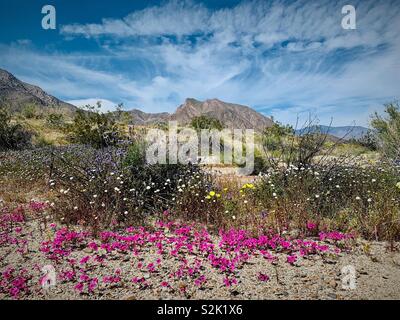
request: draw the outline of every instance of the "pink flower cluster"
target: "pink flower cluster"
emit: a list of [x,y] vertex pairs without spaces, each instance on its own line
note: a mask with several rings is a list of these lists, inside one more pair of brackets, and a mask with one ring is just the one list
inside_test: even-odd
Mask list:
[[32,277],[26,269],[20,269],[18,270],[12,267],[8,266],[0,275],[0,293],[8,294],[14,299],[18,299],[24,295],[28,295],[30,291],[29,289],[28,282]]
[[338,241],[350,239],[354,238],[354,235],[350,234],[345,234],[337,231],[333,231],[331,232],[321,232],[319,235],[319,239],[322,241],[331,240]]
[[[152,227],[130,227],[120,232],[104,231],[96,238],[90,232],[71,230],[65,227],[59,228],[54,224],[49,226],[54,235],[51,240],[42,242],[40,250],[49,260],[57,262],[59,280],[64,283],[71,283],[78,292],[92,294],[101,282],[105,285],[119,286],[130,282],[144,289],[156,284],[166,288],[171,288],[182,280],[190,281],[200,289],[208,283],[204,270],[211,269],[221,275],[222,285],[229,287],[237,285],[240,279],[240,269],[254,257],[260,256],[271,262],[276,262],[280,255],[284,255],[289,266],[301,263],[301,257],[312,255],[334,254],[341,251],[333,244],[353,237],[336,231],[320,233],[319,241],[306,239],[290,239],[271,232],[257,236],[253,236],[244,230],[220,230],[219,236],[213,236],[203,227],[195,224],[189,225],[171,221],[159,221]],[[1,215],[0,225],[1,229],[0,245],[22,246],[14,235],[22,232],[24,220],[23,208],[10,213]],[[13,269],[7,269],[2,273],[1,283],[10,296],[17,297],[19,293],[27,292],[27,273],[22,271],[17,272]],[[115,270],[99,278],[100,268],[108,267],[115,258],[131,263],[130,271]],[[259,282],[269,282],[269,275],[260,272],[257,278]],[[41,209],[42,205],[30,203],[31,209]],[[164,278],[160,281],[151,281],[155,276]],[[178,291],[185,292],[186,287],[180,286]]]
[[46,241],[41,243],[40,251],[46,254],[49,259],[57,261],[64,257],[68,257],[74,249],[86,243],[87,240],[91,233],[86,232],[82,232],[70,231],[65,227],[60,229],[55,232],[55,238],[51,241]]
[[30,210],[36,213],[39,213],[44,211],[48,206],[47,204],[43,202],[31,200],[28,206],[28,207]]

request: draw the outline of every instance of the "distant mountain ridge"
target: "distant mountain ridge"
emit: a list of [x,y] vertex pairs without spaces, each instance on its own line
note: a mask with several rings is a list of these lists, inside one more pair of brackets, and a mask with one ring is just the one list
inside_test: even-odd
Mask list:
[[146,125],[159,123],[168,121],[169,117],[170,119],[170,114],[166,112],[162,113],[147,113],[137,109],[133,109],[133,110],[126,111],[132,116],[132,122],[133,124],[142,125]]
[[153,114],[144,112],[136,109],[128,112],[133,116],[132,122],[135,124],[153,124],[159,122],[177,121],[181,125],[186,125],[190,123],[193,118],[203,115],[217,119],[227,128],[238,129],[253,129],[259,131],[267,127],[271,127],[273,123],[271,119],[246,106],[224,102],[218,99],[209,99],[204,101],[200,101],[192,98],[187,98],[183,104],[179,106],[175,112],[171,114],[165,113],[159,113]]
[[[149,125],[171,121],[176,121],[181,125],[186,125],[190,123],[193,118],[203,115],[217,119],[227,128],[238,129],[252,129],[260,131],[273,125],[273,121],[269,118],[254,110],[246,106],[222,101],[218,99],[209,99],[204,101],[200,101],[192,98],[187,98],[184,103],[177,108],[175,112],[171,114],[166,112],[160,113],[147,113],[137,109],[126,111],[132,118],[131,123],[138,125]],[[6,70],[0,69],[0,103],[4,103],[11,108],[11,112],[20,112],[25,105],[30,104],[45,108],[56,108],[63,111],[74,112],[79,108],[73,105],[60,100],[46,92],[37,86],[26,83],[18,79]],[[300,135],[306,132],[319,132],[347,140],[352,139],[358,139],[365,135],[369,129],[361,126],[348,126],[332,127],[321,125],[316,125],[308,128],[296,130],[296,134]]]
[[296,130],[295,132],[298,136],[307,133],[319,133],[328,134],[332,136],[346,140],[356,139],[360,139],[368,133],[369,129],[365,127],[359,126],[344,126],[332,127],[324,125],[316,125]]
[[[148,113],[135,109],[126,112],[132,117],[131,123],[139,125],[149,125],[163,122],[176,121],[181,125],[188,125],[194,117],[205,115],[219,120],[225,128],[246,129],[253,129],[259,131],[273,124],[272,120],[257,112],[249,107],[237,104],[229,103],[216,99],[212,99],[201,101],[189,98],[171,114],[166,112],[162,113]],[[65,111],[75,112],[77,107],[62,101],[50,95],[40,88],[36,86],[26,83],[18,79],[8,71],[0,69],[0,102],[10,107],[12,112],[20,112],[28,104],[33,104],[39,107],[48,108],[56,108]]]
[[47,108],[48,107],[57,108],[69,111],[75,111],[77,107],[62,101],[46,93],[45,91],[38,87],[24,82],[18,79],[6,70],[0,69],[0,102],[4,103],[9,106],[10,106],[13,112],[19,112],[22,108],[28,104],[33,104]]

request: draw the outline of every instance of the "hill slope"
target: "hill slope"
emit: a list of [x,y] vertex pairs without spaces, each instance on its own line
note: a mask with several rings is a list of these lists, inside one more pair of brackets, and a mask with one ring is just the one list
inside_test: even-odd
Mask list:
[[76,107],[70,104],[64,102],[48,94],[39,87],[21,81],[6,70],[0,69],[0,101],[11,108],[11,111],[16,112],[20,111],[28,104],[33,104],[42,107],[48,107],[60,109],[71,112],[75,111]]

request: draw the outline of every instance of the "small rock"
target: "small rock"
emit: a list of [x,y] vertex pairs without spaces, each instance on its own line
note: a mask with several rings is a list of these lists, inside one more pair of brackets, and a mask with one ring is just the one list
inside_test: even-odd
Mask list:
[[237,296],[241,293],[240,292],[236,290],[232,290],[234,291],[231,291],[231,295],[233,296]]
[[337,299],[337,295],[333,293],[328,293],[327,296],[332,299],[336,300]]
[[83,252],[87,253],[91,253],[94,251],[89,247],[87,247],[83,249]]
[[375,256],[371,256],[371,261],[376,263],[379,262],[380,262],[378,258]]
[[393,259],[393,263],[397,266],[400,266],[400,257],[394,257]]
[[329,264],[337,264],[337,260],[331,259],[327,258],[329,259],[324,260],[324,263]]
[[290,231],[289,234],[290,237],[295,239],[299,238],[301,234],[300,230],[296,229],[294,229]]
[[329,280],[329,286],[333,288],[334,290],[337,286],[337,282],[335,280],[331,280],[330,282]]

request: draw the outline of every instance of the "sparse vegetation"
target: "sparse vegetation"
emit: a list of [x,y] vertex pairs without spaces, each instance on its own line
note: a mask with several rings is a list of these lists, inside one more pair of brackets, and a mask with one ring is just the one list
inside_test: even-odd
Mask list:
[[68,125],[67,128],[71,142],[86,145],[90,145],[96,148],[103,148],[115,145],[118,143],[121,138],[121,132],[113,116],[109,113],[104,113],[100,112],[101,106],[100,102],[95,106],[86,106],[85,110],[77,110],[73,120],[72,124]]
[[194,117],[191,122],[191,126],[196,130],[203,130],[203,129],[207,130],[211,130],[215,129],[218,130],[222,130],[223,126],[219,120],[214,118],[209,117],[204,115],[200,115],[202,116]]
[[31,133],[25,129],[18,123],[14,123],[10,114],[5,107],[0,107],[0,151],[12,149],[13,150],[22,149],[30,146],[31,142]]
[[[25,119],[25,123],[41,133],[45,124],[54,132],[67,131],[74,145],[57,146],[45,135],[36,134],[33,140],[36,148],[0,153],[0,200],[7,204],[5,218],[0,223],[9,229],[9,219],[17,219],[23,228],[26,223],[25,212],[40,226],[40,233],[51,239],[41,242],[41,249],[48,259],[65,262],[71,250],[90,249],[92,253],[80,260],[82,270],[89,259],[103,259],[120,254],[128,258],[130,250],[153,246],[163,259],[168,256],[186,258],[193,248],[201,251],[212,268],[217,268],[223,275],[223,285],[229,288],[237,281],[235,270],[251,257],[261,254],[267,260],[274,259],[274,253],[284,255],[285,263],[291,266],[304,256],[311,255],[331,256],[348,246],[357,236],[367,240],[389,241],[392,251],[400,239],[400,169],[391,161],[374,162],[365,155],[375,151],[369,140],[343,142],[320,133],[307,132],[297,136],[292,128],[276,124],[257,137],[261,147],[255,153],[255,172],[259,177],[222,176],[217,177],[198,165],[166,164],[148,165],[145,158],[144,128],[136,128],[128,141],[121,132],[121,124],[115,114],[101,114],[98,108],[78,111],[71,124],[58,115],[40,119]],[[80,280],[74,276],[65,283],[75,282],[75,290],[80,294],[93,294],[97,289],[96,274],[86,280]],[[0,127],[3,133],[12,125],[22,130],[6,112],[0,114],[7,126]],[[214,121],[199,121],[195,129],[216,129]],[[187,275],[200,287],[205,281],[199,268],[194,275]],[[10,277],[28,277],[23,270],[9,270]],[[15,288],[3,280],[4,295]],[[19,295],[29,295],[29,286],[21,285]],[[259,281],[268,281],[268,274],[258,274]],[[107,276],[105,283],[119,277],[114,273]],[[211,245],[214,237],[219,237],[218,249]],[[150,273],[157,268],[150,262],[147,267]],[[223,257],[216,254],[221,250],[227,254]],[[333,240],[337,247],[328,250]],[[265,247],[265,241],[276,247]],[[303,241],[308,237],[320,239]],[[310,249],[307,243],[312,243],[314,247]],[[19,209],[24,215],[15,214]],[[207,230],[196,226],[207,226]],[[67,245],[68,238],[74,239]],[[54,238],[47,236],[50,231]]]
[[381,152],[390,159],[396,161],[400,161],[400,108],[398,102],[394,102],[385,105],[385,110],[387,117],[383,117],[376,113],[373,118],[371,124],[376,131],[379,142],[381,148]]
[[64,127],[65,123],[64,115],[60,113],[51,113],[47,116],[46,121],[46,123],[50,128],[61,129]]

